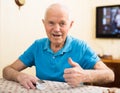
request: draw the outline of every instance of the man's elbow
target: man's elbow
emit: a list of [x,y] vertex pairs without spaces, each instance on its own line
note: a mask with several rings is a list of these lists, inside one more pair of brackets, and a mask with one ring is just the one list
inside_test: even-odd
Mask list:
[[109,80],[110,82],[114,82],[115,80],[115,74],[111,69],[109,76]]
[[9,66],[7,66],[3,68],[2,73],[3,78],[10,80],[9,79],[7,74],[9,73]]

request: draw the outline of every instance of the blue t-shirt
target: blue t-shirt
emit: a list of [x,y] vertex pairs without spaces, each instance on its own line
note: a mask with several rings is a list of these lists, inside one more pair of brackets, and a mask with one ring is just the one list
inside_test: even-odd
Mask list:
[[95,53],[84,41],[76,39],[70,36],[67,36],[67,38],[64,47],[57,52],[55,53],[51,50],[50,46],[50,42],[48,38],[45,38],[37,40],[18,58],[28,67],[35,66],[36,70],[36,76],[41,79],[44,80],[48,80],[59,81],[64,82],[63,73],[64,75],[64,69],[73,67],[68,63],[68,58],[71,57],[73,61],[78,63],[83,69],[93,69],[93,68],[96,63],[96,62],[100,60],[98,56]]

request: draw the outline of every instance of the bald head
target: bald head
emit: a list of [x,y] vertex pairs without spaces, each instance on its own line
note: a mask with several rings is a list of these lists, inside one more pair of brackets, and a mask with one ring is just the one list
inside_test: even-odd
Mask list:
[[65,14],[68,18],[69,21],[71,18],[69,9],[64,5],[59,3],[55,3],[55,4],[50,5],[46,10],[44,18],[45,20],[47,17],[47,15],[51,14],[49,13],[54,13],[58,14],[61,13]]

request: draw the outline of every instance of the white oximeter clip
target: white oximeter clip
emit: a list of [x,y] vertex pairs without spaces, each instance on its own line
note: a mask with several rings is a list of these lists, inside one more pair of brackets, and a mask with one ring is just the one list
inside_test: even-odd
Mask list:
[[42,80],[38,80],[36,83],[36,88],[40,90],[42,90],[46,88],[47,87],[46,83]]

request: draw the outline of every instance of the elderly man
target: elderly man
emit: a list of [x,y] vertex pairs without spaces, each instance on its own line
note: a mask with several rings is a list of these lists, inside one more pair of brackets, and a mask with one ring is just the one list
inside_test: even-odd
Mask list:
[[[22,85],[26,88],[29,89],[35,89],[34,83],[35,85],[37,81],[39,79],[44,80],[48,80],[64,82],[68,83],[70,86],[75,87],[79,85],[81,83],[87,82],[88,83],[105,83],[114,81],[114,74],[112,70],[107,67],[87,44],[83,41],[70,36],[68,36],[68,33],[73,24],[73,22],[71,19],[70,14],[67,8],[61,4],[56,3],[51,5],[47,8],[43,21],[42,19],[48,38],[44,38],[36,40],[22,55],[20,55],[18,59],[10,65],[4,68],[3,71],[3,77],[9,80],[13,80],[20,83]],[[24,69],[31,66],[35,66],[36,70],[36,77],[34,76],[29,75],[20,71]]]

